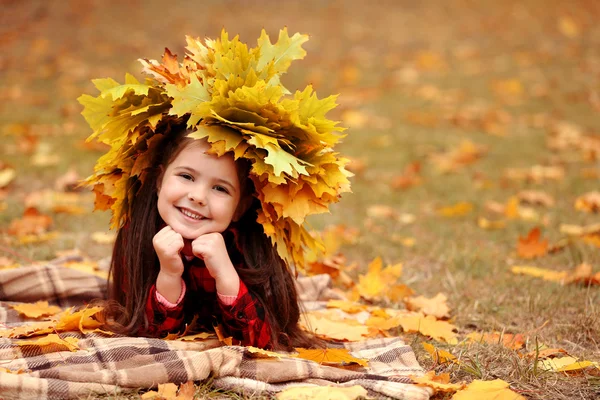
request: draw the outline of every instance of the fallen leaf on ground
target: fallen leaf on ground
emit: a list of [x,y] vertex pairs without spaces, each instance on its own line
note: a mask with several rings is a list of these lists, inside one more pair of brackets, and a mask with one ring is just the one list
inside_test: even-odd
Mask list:
[[575,209],[585,212],[590,213],[596,213],[600,211],[600,191],[592,191],[578,197],[575,201]]
[[495,379],[497,380],[489,381],[475,380],[469,384],[466,388],[456,393],[452,398],[454,400],[481,400],[485,399],[502,400],[526,400],[526,398],[513,391],[509,387],[509,383],[499,379]]
[[168,383],[164,384],[158,384],[158,391],[150,391],[142,395],[141,398],[145,400],[152,399],[159,400],[157,399],[166,400],[175,400],[177,396],[177,386],[173,383]]
[[43,321],[30,324],[21,325],[13,328],[4,330],[0,330],[0,337],[11,338],[17,338],[28,337],[36,335],[41,335],[50,333],[54,332],[55,321]]
[[430,337],[436,340],[452,344],[456,344],[457,342],[456,327],[448,322],[437,320],[433,315],[425,316],[421,314],[399,317],[399,322],[405,332],[417,332]]
[[451,217],[464,216],[470,213],[473,209],[473,205],[468,202],[459,202],[452,206],[442,207],[437,210],[438,214],[445,217]]
[[95,232],[91,234],[91,239],[95,242],[99,244],[112,244],[115,242],[116,238],[116,233],[114,232]]
[[358,398],[367,398],[368,393],[366,389],[358,385],[348,387],[334,387],[312,386],[305,386],[289,388],[277,394],[276,397],[279,400],[354,400]]
[[592,285],[600,285],[600,271],[595,273],[594,273],[590,264],[582,263],[570,271],[557,271],[531,266],[515,266],[511,267],[511,271],[516,274],[521,274],[541,278],[547,281],[557,282],[563,284],[567,284],[571,283],[575,284]]
[[406,299],[405,303],[408,309],[412,311],[420,311],[426,315],[432,315],[439,319],[448,318],[450,317],[449,312],[450,310],[447,304],[447,297],[442,293],[438,293],[434,298],[427,298],[423,296],[413,297]]
[[6,187],[15,179],[16,175],[16,171],[12,168],[5,166],[4,168],[0,169],[0,188],[4,188]]
[[252,357],[259,358],[272,358],[281,359],[282,355],[276,352],[270,351],[255,347],[251,346],[248,346],[244,349],[249,353],[250,353]]
[[548,371],[557,372],[567,372],[580,371],[590,367],[600,368],[600,363],[596,362],[588,361],[578,361],[576,358],[568,356],[570,357],[555,358],[543,360],[538,361],[538,366],[543,369]]
[[552,358],[559,355],[563,356],[564,355],[568,355],[567,351],[561,348],[562,349],[550,348],[546,348],[537,351],[533,351],[526,354],[527,357],[531,359],[535,359],[536,358],[541,359]]
[[48,301],[39,301],[35,303],[24,303],[15,305],[11,305],[11,307],[23,315],[30,318],[38,318],[43,316],[47,316],[54,315],[62,311],[63,311],[59,306],[49,305]]
[[535,205],[539,205],[547,207],[553,207],[555,203],[554,198],[545,192],[532,190],[528,190],[526,191],[521,191],[517,196],[520,201],[526,203]]
[[52,224],[52,218],[47,215],[42,215],[36,208],[30,207],[25,210],[21,219],[16,219],[12,221],[8,229],[8,233],[15,236],[36,235],[45,233]]
[[537,267],[533,266],[513,266],[510,271],[515,274],[530,275],[528,276],[538,277],[548,281],[559,282],[565,281],[568,275],[568,271],[556,271]]
[[474,163],[482,157],[487,152],[487,148],[467,140],[462,142],[460,145],[449,150],[445,153],[439,154],[434,154],[431,156],[431,160],[442,173],[454,172],[463,167]]
[[305,327],[309,326],[316,335],[328,339],[347,341],[358,341],[364,339],[363,335],[367,335],[369,331],[368,327],[337,321],[332,321],[325,318],[320,318],[312,314],[308,313],[303,316],[303,323]]
[[530,259],[542,256],[546,254],[548,250],[548,240],[540,240],[541,232],[539,227],[535,227],[528,233],[527,237],[519,237],[517,247],[517,252],[520,258]]
[[505,347],[512,350],[517,350],[523,348],[525,344],[526,338],[523,334],[512,334],[508,333],[496,332],[484,333],[473,332],[467,335],[467,337],[471,342],[494,344],[501,344]]
[[366,367],[368,366],[368,360],[357,358],[351,355],[348,349],[333,349],[329,348],[325,349],[316,349],[296,348],[297,353],[296,357],[309,360],[314,361],[320,364],[333,365],[346,365],[354,363]]
[[380,257],[376,257],[369,265],[367,274],[359,274],[359,281],[356,287],[360,296],[368,300],[381,300],[389,297],[389,291],[402,274],[402,264],[389,265],[383,269],[382,266],[382,261]]
[[210,338],[216,338],[216,336],[214,333],[206,332],[201,332],[193,335],[181,336],[174,340],[183,341],[187,341],[204,340]]
[[22,340],[15,342],[20,346],[42,346],[57,345],[66,347],[70,351],[75,351],[79,350],[78,339],[73,337],[68,337],[62,338],[56,334],[49,334],[36,339],[26,340]]
[[545,166],[535,165],[529,168],[510,168],[505,170],[504,176],[506,179],[518,181],[527,181],[535,183],[542,183],[547,180],[563,180],[565,175],[565,171],[564,167],[558,166]]
[[434,389],[434,394],[439,393],[437,392],[450,393],[455,392],[464,388],[466,385],[463,383],[456,384],[450,383],[450,377],[448,373],[444,373],[439,375],[435,375],[435,371],[428,371],[424,376],[420,377],[410,376],[413,382],[418,386],[425,386]]
[[108,271],[99,269],[98,263],[94,261],[88,260],[78,261],[67,262],[63,264],[63,267],[84,272],[87,274],[95,275],[103,279],[108,279]]
[[412,162],[404,168],[403,173],[394,177],[389,185],[394,189],[406,189],[421,184],[421,179],[420,172],[421,166],[419,162]]
[[479,217],[477,221],[478,226],[483,229],[490,230],[495,230],[504,229],[506,226],[506,221],[502,220],[489,220],[483,217]]
[[437,348],[431,344],[424,342],[422,344],[424,348],[431,356],[436,363],[441,364],[449,362],[451,363],[460,364],[456,356],[447,351]]
[[326,305],[326,307],[331,308],[336,308],[341,310],[350,314],[358,313],[367,309],[367,306],[362,304],[345,300],[329,300]]

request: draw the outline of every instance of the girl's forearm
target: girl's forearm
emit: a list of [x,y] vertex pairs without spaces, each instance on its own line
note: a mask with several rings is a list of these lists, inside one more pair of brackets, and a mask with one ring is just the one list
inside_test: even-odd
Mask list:
[[172,303],[176,303],[179,298],[181,294],[182,288],[182,280],[181,276],[175,275],[171,275],[160,271],[157,278],[156,285],[156,290],[167,300]]

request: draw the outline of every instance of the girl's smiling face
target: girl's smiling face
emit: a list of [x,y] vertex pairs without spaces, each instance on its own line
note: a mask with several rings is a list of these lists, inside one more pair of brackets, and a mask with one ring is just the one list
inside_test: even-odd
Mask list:
[[240,201],[241,191],[239,177],[233,157],[230,153],[220,157],[205,153],[211,148],[205,140],[194,140],[185,146],[167,167],[158,182],[158,211],[164,222],[185,239],[195,239],[204,234],[225,231],[234,218]]

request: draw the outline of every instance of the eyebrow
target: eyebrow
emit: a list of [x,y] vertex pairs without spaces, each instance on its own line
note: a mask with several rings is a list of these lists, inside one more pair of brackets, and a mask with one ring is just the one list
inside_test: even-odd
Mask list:
[[[234,185],[228,180],[221,178],[217,178],[216,181],[217,182],[224,185],[228,186],[231,190],[236,191],[236,189]],[[190,167],[186,166],[179,166],[174,169],[176,170],[185,170],[195,175],[200,175],[200,172]]]

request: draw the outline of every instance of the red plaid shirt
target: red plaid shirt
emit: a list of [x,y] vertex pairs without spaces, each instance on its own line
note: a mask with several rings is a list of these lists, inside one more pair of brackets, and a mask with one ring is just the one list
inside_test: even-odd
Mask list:
[[[182,277],[186,285],[185,297],[174,308],[170,308],[158,301],[156,294],[156,285],[151,286],[146,305],[146,313],[149,323],[148,334],[159,337],[171,332],[182,331],[185,323],[191,321],[194,315],[198,315],[198,321],[204,328],[211,329],[213,325],[222,324],[226,334],[232,336],[235,344],[265,348],[271,347],[271,330],[265,314],[265,310],[258,299],[241,280],[238,294],[236,299],[231,305],[227,305],[219,300],[216,291],[216,283],[201,259],[194,257],[188,260],[184,255],[183,259],[185,269]],[[231,229],[223,234],[228,245],[228,251],[236,270],[243,267],[242,257],[232,240],[236,233]],[[188,242],[184,249],[183,254],[192,252]]]

